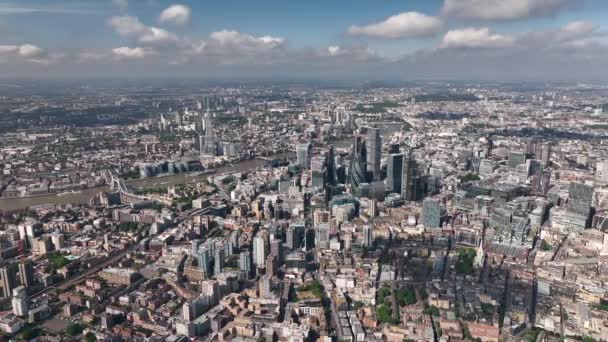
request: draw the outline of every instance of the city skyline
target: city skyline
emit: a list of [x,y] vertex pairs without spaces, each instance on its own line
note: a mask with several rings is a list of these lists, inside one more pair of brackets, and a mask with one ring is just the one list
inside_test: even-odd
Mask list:
[[109,0],[105,1],[36,1],[0,2],[0,78],[119,78],[182,77],[208,79],[291,79],[350,80],[426,80],[443,79],[466,80],[599,80],[607,75],[602,61],[608,56],[605,21],[608,4],[598,0],[512,0],[504,1],[454,0],[414,1],[352,1],[289,3],[274,1],[255,2],[239,1],[228,3],[184,1],[147,1]]

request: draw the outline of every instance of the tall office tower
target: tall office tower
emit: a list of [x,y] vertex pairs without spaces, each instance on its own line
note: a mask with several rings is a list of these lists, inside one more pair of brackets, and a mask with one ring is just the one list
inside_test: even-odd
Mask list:
[[277,271],[278,267],[278,257],[275,253],[270,253],[266,259],[265,270],[266,270],[266,274],[271,275],[275,275]]
[[528,169],[527,167],[528,174],[528,178],[534,175],[541,174],[543,169],[542,165],[540,160],[533,159],[529,159],[527,162]]
[[223,244],[223,249],[226,257],[230,256],[234,254],[234,250],[232,242],[229,240]]
[[205,136],[201,134],[200,136],[199,134],[199,153],[200,155],[204,155],[205,153]]
[[327,175],[327,182],[328,184],[333,186],[338,184],[338,177],[336,163],[336,159],[334,150],[334,146],[330,146],[327,157],[326,161],[327,169],[326,173]]
[[319,155],[313,157],[311,161],[311,166],[310,171],[311,169],[312,183],[311,181],[313,187],[321,188],[325,188],[326,177],[325,160],[324,156]]
[[179,126],[177,127],[182,126],[182,117],[180,113],[179,112],[175,112],[175,117],[176,125]]
[[160,128],[162,131],[166,130],[167,125],[167,121],[162,113],[161,112],[160,119]]
[[387,172],[386,189],[388,193],[399,193],[401,192],[403,161],[403,154],[389,154],[387,162]]
[[411,150],[407,156],[403,157],[402,173],[401,188],[401,195],[405,200],[410,201],[415,200],[415,179],[417,176],[418,170],[418,166],[416,161],[413,157]]
[[351,186],[353,193],[356,193],[360,185],[367,182],[367,169],[366,164],[367,154],[365,145],[365,141],[363,141],[359,136],[355,138],[355,144],[354,142],[349,172],[349,182]]
[[20,286],[13,289],[12,308],[14,316],[23,317],[27,316],[28,312],[28,300],[26,288],[24,286]]
[[218,248],[215,253],[214,264],[215,262],[214,270],[214,274],[219,274],[223,271],[224,267],[225,259],[225,252],[223,248]]
[[304,224],[299,224],[295,223],[290,225],[287,229],[286,236],[286,245],[291,249],[295,249],[301,247],[302,243],[302,237],[304,230]]
[[489,135],[486,135],[486,158],[490,158],[491,155],[494,147],[493,138],[491,134],[487,134]]
[[211,276],[210,263],[211,260],[209,251],[206,247],[199,247],[198,251],[197,252],[197,257],[198,265],[202,270],[204,273],[206,278],[210,277]]
[[271,297],[273,293],[272,286],[272,277],[267,274],[260,277],[258,288],[259,288],[259,296],[263,298],[269,298]]
[[369,248],[372,246],[373,242],[373,227],[370,225],[365,225],[363,231],[363,243],[364,247]]
[[281,264],[283,259],[283,254],[282,250],[283,246],[283,242],[278,239],[274,239],[270,244],[270,253],[276,255],[278,264]]
[[537,157],[537,159],[540,159],[544,167],[549,165],[552,149],[551,144],[548,142],[544,142],[546,143],[541,144],[541,153],[540,157]]
[[267,251],[266,246],[266,240],[267,238],[265,234],[259,234],[254,237],[253,242],[253,261],[256,266],[259,267],[264,265]]
[[3,293],[3,297],[6,298],[11,297],[12,291],[16,286],[16,275],[14,271],[10,269],[10,265],[5,265],[0,268],[0,286],[2,286]]
[[507,164],[509,169],[515,170],[516,169],[518,165],[525,164],[526,160],[526,154],[522,152],[510,151],[508,154],[508,160]]
[[430,228],[438,228],[441,226],[441,222],[442,210],[440,200],[432,198],[427,198],[423,200],[422,211],[422,217],[421,219],[423,226]]
[[32,262],[28,260],[29,261],[23,261],[19,263],[19,272],[21,283],[21,284],[27,288],[33,285],[34,281],[34,269],[33,264]]
[[201,283],[201,291],[203,295],[205,295],[210,298],[211,303],[215,304],[219,303],[220,297],[220,285],[218,281],[216,280],[206,280],[202,282]]
[[301,144],[297,145],[296,150],[297,164],[303,169],[309,170],[311,168],[311,164],[313,152],[313,147],[311,143],[304,143],[306,144]]
[[551,173],[549,170],[545,170],[543,173],[541,180],[541,194],[546,196],[550,188]]
[[372,174],[372,180],[377,181],[381,180],[381,149],[382,145],[381,140],[380,129],[376,128],[368,128],[366,141],[367,147],[368,162],[367,163],[367,171]]
[[286,246],[290,249],[292,249],[296,248],[296,228],[292,225],[291,225],[287,228],[285,237],[286,243],[285,241]]
[[251,276],[251,266],[252,262],[251,257],[251,253],[248,251],[242,251],[239,255],[239,268],[241,271],[246,273],[248,277]]
[[205,128],[205,140],[204,153],[208,155],[215,156],[217,155],[217,143],[215,138],[215,134],[212,119],[207,113],[205,119],[206,123]]
[[216,245],[217,239],[213,238],[205,241],[204,247],[208,250],[209,255],[210,259],[214,254],[216,249]]
[[528,172],[530,177],[530,183],[531,193],[537,195],[542,194],[542,183],[543,169],[540,165],[540,161],[536,160],[530,160],[530,167]]
[[66,247],[65,238],[63,234],[61,233],[56,232],[51,235],[51,241],[55,250],[60,250]]
[[344,251],[350,251],[352,244],[352,233],[347,234],[343,235],[344,249]]
[[207,125],[206,116],[204,115],[202,115],[201,118],[200,126],[200,130],[201,132],[206,130],[206,123]]
[[231,232],[230,238],[230,242],[232,245],[233,251],[238,251],[238,250],[240,247],[239,241],[240,237],[240,233],[238,230],[234,230],[236,231]]
[[329,231],[329,224],[325,223],[316,226],[315,229],[315,247],[317,248],[324,249],[328,249],[329,247],[330,236]]
[[[524,151],[528,154],[532,154],[536,153],[537,149],[537,146],[540,146],[540,142],[538,137],[531,137],[527,139],[526,144],[526,151]],[[536,156],[537,158],[539,157],[537,156]]]
[[579,214],[584,215],[589,215],[591,210],[591,206],[593,201],[593,195],[594,191],[593,187],[582,183],[572,182],[571,181],[569,189],[569,198],[567,207],[568,211]]

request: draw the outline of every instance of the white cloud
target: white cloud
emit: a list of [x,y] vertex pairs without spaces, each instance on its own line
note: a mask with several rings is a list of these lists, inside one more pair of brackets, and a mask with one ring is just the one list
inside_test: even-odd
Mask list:
[[191,11],[189,7],[180,4],[176,4],[169,7],[162,11],[158,20],[162,23],[170,23],[181,26],[188,24],[190,21],[191,15]]
[[442,27],[442,22],[437,18],[416,12],[405,12],[387,18],[383,21],[362,26],[358,26],[354,25],[349,28],[348,33],[352,35],[368,36],[386,38],[398,38],[421,37],[432,36],[439,32]]
[[16,5],[9,3],[0,3],[0,15],[10,15],[29,14],[36,13],[59,14],[93,14],[96,12],[91,10],[82,8],[69,8],[65,6],[48,5]]
[[14,55],[22,57],[25,59],[31,59],[41,57],[45,55],[45,51],[41,48],[35,45],[29,44],[24,44],[20,45],[0,45],[0,55],[14,54]]
[[0,56],[3,55],[14,53],[19,50],[19,46],[15,45],[0,45]]
[[375,51],[366,46],[359,45],[351,46],[345,46],[333,45],[328,47],[324,50],[320,50],[317,56],[324,57],[340,57],[339,60],[346,62],[357,62],[376,61],[380,61],[381,59]]
[[340,54],[341,50],[341,47],[339,46],[330,46],[327,48],[328,54],[332,56],[336,56]]
[[217,49],[222,49],[234,51],[234,50],[246,52],[252,52],[273,49],[283,46],[286,40],[284,38],[267,35],[258,37],[232,30],[222,30],[210,34],[210,42],[211,46]]
[[284,47],[286,42],[284,38],[270,35],[256,36],[232,30],[224,30],[211,33],[207,39],[201,39],[185,36],[180,36],[161,28],[144,25],[137,17],[124,15],[125,16],[113,16],[107,20],[107,25],[120,35],[127,38],[131,38],[136,45],[147,48],[147,52],[152,52],[160,58],[165,58],[170,64],[183,64],[201,56],[211,59],[219,57],[223,58],[222,62],[231,63],[262,54],[266,54],[270,51]]
[[129,36],[140,35],[146,31],[147,27],[142,23],[141,23],[137,17],[129,16],[114,16],[109,18],[107,22],[109,26],[115,30],[119,34],[123,36]]
[[569,23],[565,26],[558,30],[555,34],[555,38],[560,41],[568,41],[576,39],[581,38],[587,37],[594,34],[597,30],[597,27],[593,23],[585,21],[575,21]]
[[575,21],[567,24],[563,27],[541,31],[530,32],[519,37],[518,42],[519,45],[538,50],[543,49],[558,49],[562,48],[592,46],[590,47],[599,46],[605,44],[606,32],[600,31],[598,27],[592,23],[587,21]]
[[59,62],[65,55],[58,53],[50,54],[42,48],[32,44],[26,43],[27,44],[15,45],[0,45],[0,57],[4,60],[22,61],[46,65]]
[[176,41],[177,37],[173,34],[163,29],[158,28],[154,27],[149,27],[145,33],[138,38],[141,43],[156,44],[161,44],[169,42]]
[[131,47],[120,47],[112,49],[112,52],[115,58],[120,60],[125,59],[140,59],[145,57],[150,52],[141,47],[129,48]]
[[553,15],[568,6],[572,5],[578,1],[575,0],[446,0],[442,9],[442,15],[464,18],[486,20],[516,20],[531,17],[546,16]]
[[35,58],[40,57],[45,54],[44,50],[37,46],[30,44],[24,44],[19,47],[19,55],[25,58]]
[[108,25],[116,31],[120,36],[135,38],[139,43],[146,44],[164,44],[177,41],[178,40],[177,36],[161,28],[144,25],[137,17],[129,16],[114,16],[107,20]]
[[488,28],[466,28],[464,29],[460,29],[448,31],[443,38],[441,46],[444,48],[477,48],[500,47],[504,47],[511,46],[515,40],[512,37],[494,33],[491,33]]
[[183,49],[185,54],[190,55],[195,55],[203,53],[203,52],[207,45],[207,42],[203,40],[187,40],[181,45],[183,45]]

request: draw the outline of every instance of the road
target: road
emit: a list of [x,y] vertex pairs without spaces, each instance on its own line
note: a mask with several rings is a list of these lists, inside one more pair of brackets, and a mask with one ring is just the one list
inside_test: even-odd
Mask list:
[[89,269],[75,277],[66,280],[56,286],[59,289],[64,290],[79,282],[84,280],[89,277],[93,274],[98,272],[104,268],[118,261],[124,257],[128,253],[134,250],[140,246],[140,243],[135,243],[135,244],[113,256],[112,256],[103,262]]
[[[31,300],[36,298],[50,291],[55,289],[59,289],[64,290],[86,279],[95,273],[106,267],[107,267],[123,258],[126,254],[134,250],[141,245],[140,243],[136,243],[128,248],[110,257],[101,263],[92,268],[90,268],[77,276],[72,278],[67,279],[54,285],[46,287],[42,290],[38,292],[32,294],[28,296],[28,299]],[[10,308],[11,303],[9,301],[8,304],[3,305],[2,309]]]
[[[67,279],[51,287],[46,288],[43,290],[29,297],[31,299],[41,295],[45,293],[54,288],[64,290],[88,278],[92,275],[109,266],[117,262],[124,257],[128,253],[133,251],[141,246],[141,242],[138,242],[131,245],[127,248],[108,258],[104,261],[93,267],[88,269],[82,273],[72,278]],[[183,221],[185,217],[189,216],[190,212],[181,213],[176,219],[175,222],[176,225]]]

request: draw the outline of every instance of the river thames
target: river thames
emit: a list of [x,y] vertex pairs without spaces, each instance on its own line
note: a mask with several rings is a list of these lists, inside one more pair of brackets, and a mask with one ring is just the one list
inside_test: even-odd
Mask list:
[[[35,206],[49,204],[88,204],[89,200],[99,193],[104,191],[108,191],[110,187],[106,185],[99,187],[86,189],[73,193],[48,194],[34,197],[12,198],[0,198],[0,212],[5,211],[11,212],[24,209]],[[130,180],[125,183],[133,188],[166,187],[173,185],[199,182],[207,179],[208,175],[202,174],[194,177],[193,174],[178,174],[174,175]],[[259,159],[252,159],[224,166],[217,168],[213,175],[234,172],[246,172],[266,165],[267,161]],[[296,156],[294,152],[287,152],[264,157],[268,158],[280,159],[287,158],[290,160],[294,160]],[[348,148],[353,140],[349,137],[332,143],[337,148]]]
[[[89,203],[89,200],[99,193],[111,189],[108,185],[99,187],[86,189],[74,193],[68,192],[69,193],[50,194],[32,197],[16,198],[0,198],[0,211],[13,211],[20,210],[35,206],[49,204],[84,204]],[[180,174],[174,175],[132,180],[125,182],[131,187],[135,188],[162,187],[166,187],[173,185],[199,182],[206,179],[209,175],[203,174],[196,176],[192,174]],[[213,175],[234,172],[246,172],[264,166],[267,162],[266,160],[256,159],[252,159],[224,166],[217,168]],[[295,153],[290,152],[269,156],[268,158],[282,159],[286,157],[291,160],[295,157]]]

